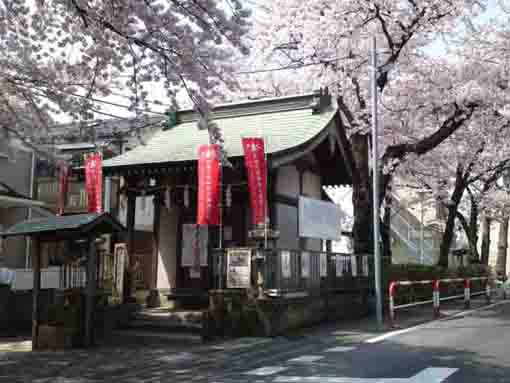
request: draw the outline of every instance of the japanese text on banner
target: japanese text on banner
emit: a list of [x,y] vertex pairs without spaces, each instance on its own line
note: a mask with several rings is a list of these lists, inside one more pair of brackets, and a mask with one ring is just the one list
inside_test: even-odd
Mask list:
[[267,174],[266,169],[267,165],[265,157],[264,140],[261,138],[243,138],[242,141],[245,158],[245,164],[248,175],[248,181],[252,213],[252,221],[254,225],[265,224],[267,211]]
[[197,225],[219,225],[220,219],[219,199],[220,197],[220,173],[219,146],[215,144],[211,145],[202,145],[199,147],[198,170],[198,202]]
[[93,213],[102,213],[102,157],[100,153],[92,153],[94,154],[87,155],[85,159],[85,170],[86,188],[88,200],[88,212]]

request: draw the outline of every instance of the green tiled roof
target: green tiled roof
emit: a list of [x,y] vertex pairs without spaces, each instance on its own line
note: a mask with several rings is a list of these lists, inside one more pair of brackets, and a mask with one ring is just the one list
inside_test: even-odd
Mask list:
[[[241,137],[264,137],[266,144],[266,153],[273,154],[291,149],[306,143],[314,138],[326,128],[333,118],[336,111],[333,107],[327,105],[319,111],[313,108],[314,95],[299,96],[222,105],[214,110],[213,118],[220,128],[224,137],[225,149],[230,157],[243,156]],[[178,113],[178,124],[171,129],[157,132],[145,145],[140,145],[132,150],[114,158],[104,161],[103,166],[109,168],[149,164],[161,164],[197,160],[198,145],[208,143],[208,132],[198,130],[195,114],[190,111]]]
[[84,232],[92,231],[96,225],[103,225],[105,224],[111,228],[110,232],[123,230],[123,228],[110,214],[106,213],[100,214],[91,213],[87,214],[82,214],[63,216],[54,216],[46,218],[27,220],[16,224],[3,233],[0,233],[4,237],[24,235],[30,235],[48,233],[60,231],[80,231],[85,230]]

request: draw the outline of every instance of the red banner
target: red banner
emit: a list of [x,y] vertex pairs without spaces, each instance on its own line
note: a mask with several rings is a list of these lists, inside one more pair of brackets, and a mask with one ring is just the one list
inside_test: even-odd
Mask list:
[[253,225],[265,224],[267,212],[267,166],[265,157],[264,142],[263,138],[243,138],[242,141],[245,158],[245,164],[248,175],[248,181],[251,200],[252,218]]
[[88,198],[88,213],[102,213],[102,159],[101,154],[97,153],[86,155],[84,164],[85,168],[86,190]]
[[67,200],[68,187],[70,171],[70,167],[63,162],[58,163],[59,179],[59,191],[57,209],[57,215],[63,215],[64,213],[65,207]]
[[198,202],[197,225],[219,225],[220,221],[220,211],[219,207],[220,189],[220,165],[219,146],[215,144],[213,145],[200,145],[198,155]]

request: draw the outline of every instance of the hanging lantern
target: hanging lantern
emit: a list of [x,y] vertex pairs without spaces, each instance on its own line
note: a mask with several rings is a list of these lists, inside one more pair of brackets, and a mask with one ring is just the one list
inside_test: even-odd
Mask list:
[[189,195],[189,190],[188,185],[185,185],[184,190],[183,197],[184,201],[184,205],[187,209],[188,208],[190,204]]

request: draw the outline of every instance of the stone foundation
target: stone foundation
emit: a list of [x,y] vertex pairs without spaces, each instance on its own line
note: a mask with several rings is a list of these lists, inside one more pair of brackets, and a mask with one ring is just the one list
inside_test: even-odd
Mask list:
[[291,330],[322,322],[345,319],[355,319],[368,315],[369,310],[368,299],[368,290],[345,292],[318,293],[306,296],[256,299],[243,291],[210,291],[210,306],[203,319],[203,335],[205,339],[220,336],[273,336],[283,334]]

